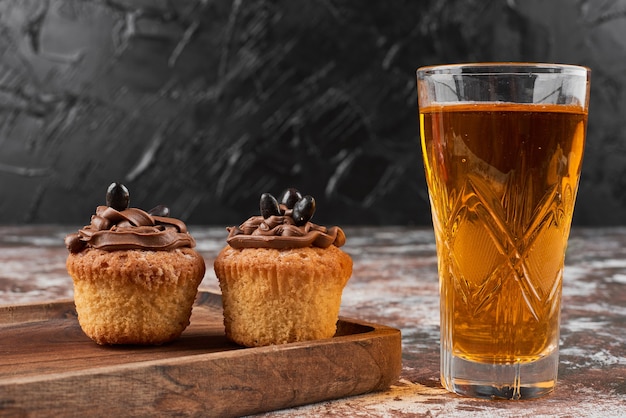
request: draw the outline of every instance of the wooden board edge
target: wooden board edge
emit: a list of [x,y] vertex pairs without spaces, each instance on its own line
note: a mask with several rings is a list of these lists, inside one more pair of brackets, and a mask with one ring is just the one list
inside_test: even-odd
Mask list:
[[74,301],[70,298],[56,301],[31,304],[23,304],[4,306],[0,306],[0,325],[7,325],[43,321],[60,318],[76,317]]

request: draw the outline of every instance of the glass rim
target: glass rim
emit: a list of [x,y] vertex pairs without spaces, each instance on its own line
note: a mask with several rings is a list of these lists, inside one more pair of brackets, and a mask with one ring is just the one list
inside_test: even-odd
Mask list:
[[470,63],[448,64],[423,66],[416,70],[418,77],[433,75],[485,75],[528,74],[532,73],[539,74],[552,74],[589,76],[591,69],[587,67],[573,64],[543,63],[519,62],[483,62],[479,63]]

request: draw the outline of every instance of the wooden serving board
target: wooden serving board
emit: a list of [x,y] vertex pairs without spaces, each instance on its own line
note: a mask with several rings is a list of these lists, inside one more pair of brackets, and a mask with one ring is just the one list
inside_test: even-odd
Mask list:
[[220,295],[201,291],[195,303],[190,325],[178,341],[159,346],[99,346],[85,336],[79,327],[73,301],[6,307],[0,307],[0,416],[125,416],[175,415],[180,416],[237,416],[263,412],[385,389],[398,378],[401,368],[401,334],[397,329],[340,317],[337,335],[331,339],[256,348],[245,348],[229,342],[224,335]]

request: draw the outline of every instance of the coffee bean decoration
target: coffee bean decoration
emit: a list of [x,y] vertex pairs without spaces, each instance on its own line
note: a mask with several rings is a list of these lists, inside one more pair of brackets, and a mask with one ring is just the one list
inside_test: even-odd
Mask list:
[[260,200],[260,212],[265,220],[271,216],[280,216],[281,214],[278,202],[274,196],[269,193],[262,193]]
[[169,217],[170,215],[170,209],[166,206],[162,205],[158,205],[150,210],[148,213],[149,215],[154,216],[165,217]]
[[304,225],[312,218],[316,208],[315,205],[315,201],[313,197],[309,195],[306,195],[294,204],[292,216],[295,224],[298,226]]
[[289,209],[292,209],[298,200],[302,199],[302,195],[297,189],[293,188],[288,188],[283,192],[279,201]]
[[106,205],[118,211],[122,211],[128,208],[130,200],[129,193],[128,189],[124,185],[120,183],[114,182],[108,188],[106,194]]

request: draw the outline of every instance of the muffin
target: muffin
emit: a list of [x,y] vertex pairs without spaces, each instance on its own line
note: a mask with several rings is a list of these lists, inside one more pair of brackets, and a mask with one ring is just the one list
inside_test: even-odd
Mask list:
[[106,193],[106,206],[98,206],[90,224],[64,239],[69,252],[66,265],[74,285],[74,298],[79,324],[86,335],[99,344],[160,344],[177,339],[188,325],[197,290],[205,272],[205,264],[202,256],[194,250],[195,242],[182,221],[169,217],[169,208],[159,206],[148,212],[135,208],[128,208],[129,198],[128,190],[120,183],[112,183]]
[[269,193],[262,194],[260,204],[261,216],[253,216],[239,226],[227,228],[228,232],[227,244],[221,251],[215,261],[214,268],[222,294],[225,331],[227,338],[238,344],[249,347],[271,345],[334,337],[343,290],[352,273],[352,259],[339,248],[346,242],[345,233],[338,227],[327,228],[309,222],[315,211],[315,200],[310,196],[302,196],[296,189],[289,189],[282,194],[280,202]]

